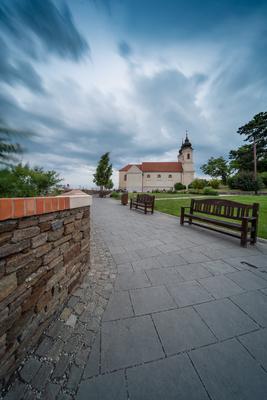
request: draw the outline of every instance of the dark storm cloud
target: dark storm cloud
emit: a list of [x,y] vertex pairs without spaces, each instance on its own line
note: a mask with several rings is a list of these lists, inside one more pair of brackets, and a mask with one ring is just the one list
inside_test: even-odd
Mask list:
[[22,60],[12,59],[10,52],[4,42],[0,39],[0,52],[1,56],[0,61],[0,80],[11,85],[19,83],[24,85],[33,91],[41,93],[44,93],[44,89],[42,84],[42,80],[40,76],[29,62]]
[[3,29],[8,32],[18,41],[28,46],[24,49],[30,54],[36,58],[39,52],[36,48],[36,37],[48,53],[54,53],[62,57],[78,60],[89,51],[89,45],[79,32],[76,27],[73,21],[72,15],[68,7],[65,4],[61,9],[57,8],[51,0],[14,0],[12,2],[5,0],[0,6],[0,24]]
[[259,9],[266,10],[266,0],[225,0],[221,1],[209,0],[202,1],[198,0],[181,0],[177,1],[171,0],[133,0],[125,0],[122,2],[119,0],[114,0],[111,4],[111,15],[113,15],[117,7],[121,7],[123,11],[123,18],[119,15],[118,20],[122,26],[124,31],[136,38],[142,38],[142,40],[157,41],[161,42],[168,40],[189,40],[193,37],[199,39],[205,37],[210,37],[211,33],[219,27],[221,25],[227,34],[228,26],[223,24],[230,19],[235,23],[235,19],[244,18],[252,14]]

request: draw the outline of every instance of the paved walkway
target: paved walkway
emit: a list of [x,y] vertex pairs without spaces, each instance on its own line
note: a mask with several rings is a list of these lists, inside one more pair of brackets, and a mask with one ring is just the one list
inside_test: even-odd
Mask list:
[[[122,206],[113,200],[95,199],[94,218],[118,268],[114,291],[104,314],[100,333],[88,362],[77,396],[78,400],[127,400],[163,400],[177,399],[189,400],[212,399],[216,400],[247,399],[265,399],[267,391],[267,329],[267,272],[267,246],[261,243],[255,248],[241,249],[237,240],[201,230],[195,227],[180,227],[177,219],[158,213],[146,216]],[[257,268],[242,263],[247,262]]]
[[238,400],[265,399],[267,391],[267,279],[267,244],[259,243],[256,248],[241,249],[238,241],[194,227],[180,227],[178,219],[162,214],[146,215],[133,211],[114,200],[95,198],[93,208],[94,234],[92,244],[92,269],[84,283],[74,294],[63,312],[44,334],[40,346],[31,354],[17,373],[17,378],[4,399],[111,400]]

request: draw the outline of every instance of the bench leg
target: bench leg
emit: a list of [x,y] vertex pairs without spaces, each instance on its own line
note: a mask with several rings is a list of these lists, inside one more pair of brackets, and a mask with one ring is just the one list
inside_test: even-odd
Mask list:
[[242,225],[241,238],[240,245],[244,247],[247,247],[247,243],[248,227],[248,223],[247,219],[243,219],[242,221]]
[[130,201],[130,209],[132,209],[132,198]]
[[180,223],[180,225],[184,225],[184,214],[185,210],[184,207],[181,207]]
[[145,214],[147,214],[147,204],[145,204]]
[[251,235],[250,242],[251,244],[255,244],[257,241],[257,221],[253,221],[252,223],[251,230]]

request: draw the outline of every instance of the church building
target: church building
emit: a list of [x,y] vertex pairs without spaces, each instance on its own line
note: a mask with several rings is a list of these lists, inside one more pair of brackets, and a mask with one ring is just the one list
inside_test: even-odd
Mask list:
[[174,162],[143,162],[140,164],[128,164],[119,170],[119,189],[126,190],[130,192],[134,191],[141,192],[148,192],[154,190],[173,190],[175,183],[179,182],[187,186],[194,180],[194,172],[193,149],[187,134],[185,140],[182,144],[177,157],[179,159]]

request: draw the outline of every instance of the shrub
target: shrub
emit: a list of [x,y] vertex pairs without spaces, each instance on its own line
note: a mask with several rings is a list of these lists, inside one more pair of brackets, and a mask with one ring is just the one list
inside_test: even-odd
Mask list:
[[217,191],[212,189],[213,188],[207,187],[205,189],[204,187],[203,194],[203,195],[216,196],[218,195],[218,192]]
[[228,179],[228,184],[231,189],[237,189],[245,191],[250,191],[259,190],[264,187],[263,186],[263,182],[260,176],[258,176],[256,182],[254,179],[253,173],[248,171],[243,171],[229,178]]
[[111,197],[115,199],[119,199],[121,195],[121,194],[115,191],[114,191],[110,194],[110,198]]
[[218,179],[211,179],[209,182],[209,186],[210,186],[214,189],[218,189],[220,185],[220,180]]
[[192,182],[189,186],[191,187],[189,188],[198,189],[204,189],[205,185],[206,187],[208,183],[208,181],[204,179],[201,179],[197,178],[192,181]]
[[44,171],[44,169],[40,167],[36,167],[32,168],[28,165],[19,164],[10,168],[2,169],[0,171],[0,197],[30,197],[52,195],[58,194],[57,185],[61,180],[57,172],[53,171]]
[[260,178],[262,179],[264,185],[267,187],[267,172],[263,172],[260,174]]
[[179,182],[178,182],[174,184],[174,187],[175,191],[185,190],[186,188],[186,186]]

